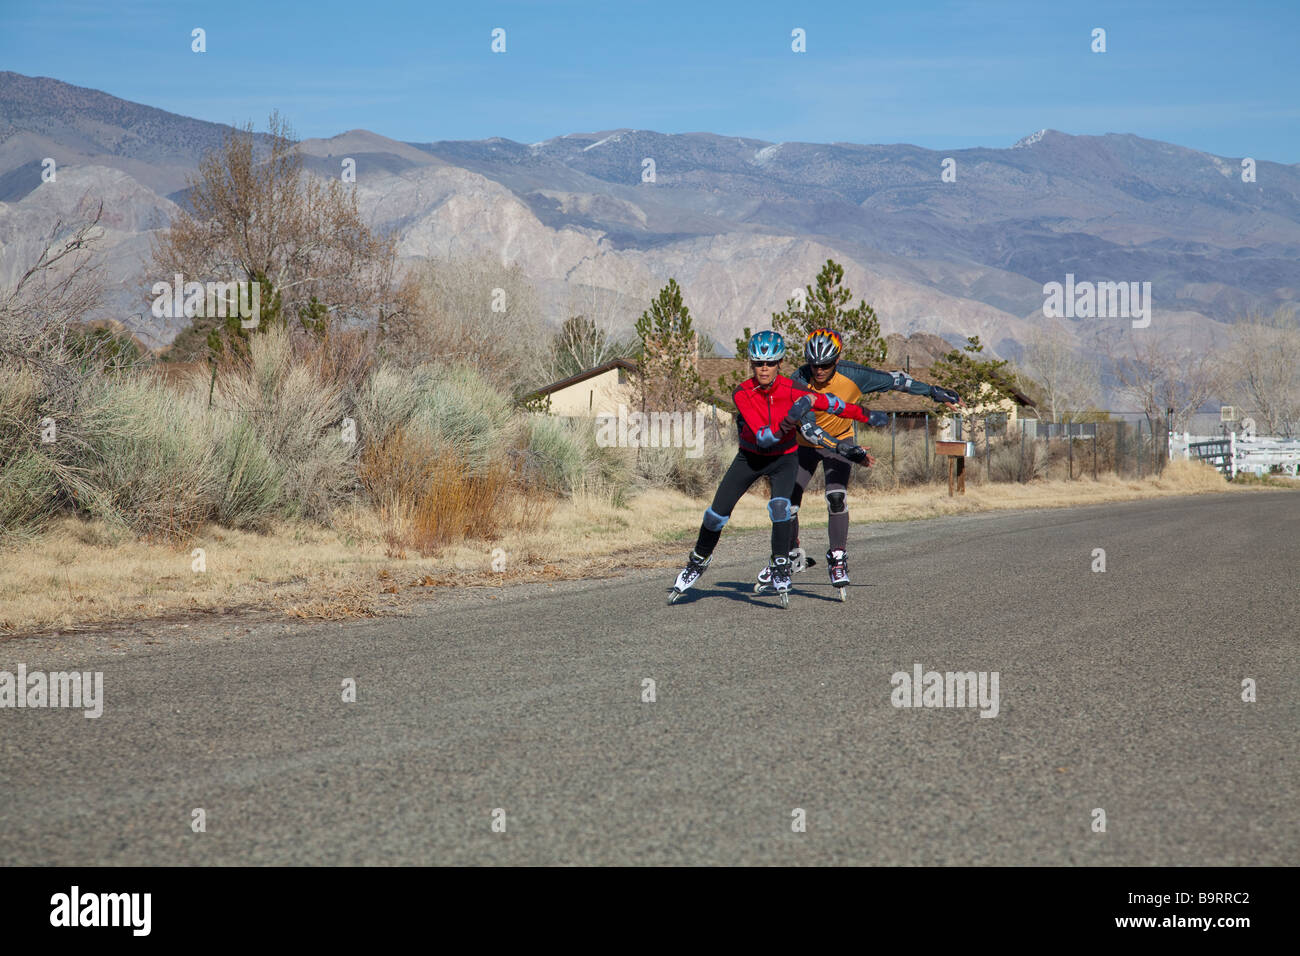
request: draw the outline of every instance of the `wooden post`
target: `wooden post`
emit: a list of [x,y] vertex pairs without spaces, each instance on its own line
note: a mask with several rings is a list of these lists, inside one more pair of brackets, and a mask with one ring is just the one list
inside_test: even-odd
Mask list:
[[925,452],[926,474],[926,482],[928,483],[930,476],[930,450],[929,427],[929,416],[928,411],[925,414],[924,434]]
[[1021,423],[1021,432],[1020,455],[1018,474],[1019,480],[1024,483],[1024,463],[1025,441],[1025,422],[1022,418]]
[[986,416],[984,420],[985,440],[986,482],[991,480],[990,448],[989,429],[989,420]]
[[949,497],[957,493],[964,494],[965,490],[965,459],[974,453],[974,441],[937,440],[935,444],[936,455],[948,456]]
[[891,475],[896,475],[895,456],[895,412],[890,412],[891,444]]
[[1093,476],[1094,482],[1098,480],[1097,444],[1096,426],[1094,424],[1094,431],[1092,437],[1093,469]]

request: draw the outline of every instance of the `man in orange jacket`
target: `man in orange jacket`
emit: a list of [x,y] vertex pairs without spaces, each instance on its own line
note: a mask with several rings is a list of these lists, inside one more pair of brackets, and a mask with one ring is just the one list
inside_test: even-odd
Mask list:
[[[828,328],[818,328],[808,333],[803,350],[807,362],[791,375],[794,384],[818,394],[834,396],[847,405],[857,404],[864,395],[880,391],[897,390],[929,398],[952,407],[962,404],[960,397],[953,390],[917,381],[902,371],[885,372],[840,358],[844,343],[839,334]],[[847,563],[847,544],[849,521],[846,491],[852,461],[822,444],[809,441],[800,436],[798,440],[798,469],[791,499],[795,512],[792,529],[792,557],[800,551],[797,513],[804,491],[820,464],[824,469],[829,520],[828,525],[829,547],[826,557],[831,584],[840,589],[840,597],[844,600],[849,582]],[[811,411],[804,415],[804,424],[814,424],[836,442],[853,440],[853,426],[844,418]],[[882,412],[872,412],[869,416],[853,418],[875,426],[887,424],[889,419]],[[759,572],[756,590],[761,591],[770,586],[771,574],[769,567]],[[868,455],[866,465],[873,465],[875,460]]]

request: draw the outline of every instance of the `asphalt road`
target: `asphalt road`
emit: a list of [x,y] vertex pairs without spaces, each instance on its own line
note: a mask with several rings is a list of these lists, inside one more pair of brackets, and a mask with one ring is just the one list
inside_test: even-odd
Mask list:
[[[1300,617],[1300,497],[1281,491],[854,526],[849,560],[855,584],[845,605],[834,600],[821,565],[799,577],[789,611],[747,591],[765,553],[766,535],[726,533],[697,596],[666,606],[672,571],[638,571],[613,580],[453,592],[406,617],[349,624],[158,626],[157,645],[86,638],[0,642],[0,668],[103,671],[103,717],[70,710],[0,709],[0,861],[9,864],[1294,864],[1300,855],[1297,634]],[[922,670],[998,672],[998,716],[984,719],[976,707],[893,707],[893,673]],[[343,679],[356,679],[357,702],[341,701]],[[1242,701],[1242,679],[1256,681],[1258,700]],[[206,833],[191,830],[194,808],[205,810]],[[811,530],[804,543],[824,551],[824,530]],[[1105,549],[1106,572],[1092,571],[1095,548]],[[655,702],[643,702],[643,679],[655,680]],[[806,811],[806,831],[792,830],[795,809]],[[505,811],[505,833],[492,830],[495,808]],[[1105,832],[1094,832],[1095,809],[1105,810]]]

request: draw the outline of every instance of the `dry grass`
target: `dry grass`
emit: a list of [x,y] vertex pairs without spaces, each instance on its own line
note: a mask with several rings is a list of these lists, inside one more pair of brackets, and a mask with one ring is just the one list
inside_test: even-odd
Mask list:
[[[308,620],[399,612],[419,592],[445,585],[495,586],[520,580],[603,576],[634,567],[672,567],[681,561],[692,540],[707,501],[664,489],[650,489],[620,508],[608,487],[593,482],[536,519],[532,530],[515,523],[470,540],[443,544],[436,559],[391,552],[387,520],[373,508],[349,507],[336,512],[332,529],[305,522],[277,523],[268,535],[203,527],[192,546],[204,548],[207,571],[194,573],[190,550],[139,541],[99,521],[57,518],[47,535],[15,542],[0,558],[0,633],[90,628],[93,624],[258,606]],[[999,509],[1067,507],[1114,501],[1213,492],[1251,493],[1251,487],[1229,485],[1209,466],[1175,461],[1159,479],[1041,482],[972,486],[964,497],[948,498],[945,485],[922,486],[893,493],[850,494],[854,522],[912,519]],[[741,500],[727,531],[768,528],[764,498],[753,493]],[[802,518],[806,529],[825,524],[825,515],[812,506]]]
[[437,556],[446,545],[469,538],[496,538],[505,528],[518,526],[526,513],[534,520],[543,516],[547,506],[518,486],[510,462],[498,459],[475,473],[454,446],[434,441],[413,431],[397,427],[379,444],[370,446],[363,455],[359,474],[364,488],[379,512],[389,557],[401,557],[409,547],[424,557]]

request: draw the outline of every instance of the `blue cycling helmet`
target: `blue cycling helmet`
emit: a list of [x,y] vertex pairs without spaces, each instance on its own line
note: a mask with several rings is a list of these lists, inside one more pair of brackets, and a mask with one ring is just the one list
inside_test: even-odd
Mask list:
[[750,338],[748,344],[748,355],[750,360],[773,361],[782,359],[785,353],[785,344],[782,336],[774,331],[765,330],[753,334]]

